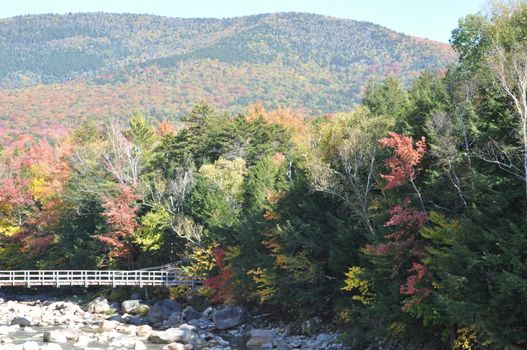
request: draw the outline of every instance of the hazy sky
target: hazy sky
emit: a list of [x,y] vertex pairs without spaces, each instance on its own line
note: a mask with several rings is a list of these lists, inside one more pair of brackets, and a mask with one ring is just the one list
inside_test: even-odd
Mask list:
[[478,12],[487,1],[483,0],[146,0],[0,0],[0,18],[26,14],[81,12],[103,11],[108,12],[147,13],[175,17],[229,17],[271,12],[288,11],[307,12],[352,19],[370,21],[404,33],[446,42],[449,40],[451,30],[457,26],[458,19],[466,14]]

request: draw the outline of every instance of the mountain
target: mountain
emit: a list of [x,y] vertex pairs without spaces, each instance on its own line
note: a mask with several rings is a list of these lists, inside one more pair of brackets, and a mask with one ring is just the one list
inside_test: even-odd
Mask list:
[[13,132],[14,127],[22,125],[29,130],[47,128],[60,124],[67,126],[78,124],[80,119],[122,117],[138,109],[157,118],[172,118],[181,116],[200,100],[205,100],[217,107],[231,111],[241,111],[248,104],[259,101],[268,107],[288,107],[314,114],[348,110],[357,102],[368,78],[395,74],[407,83],[423,70],[440,70],[456,58],[449,45],[402,34],[372,23],[301,13],[280,13],[221,19],[191,19],[132,14],[80,13],[81,14],[20,16],[0,20],[0,135]]

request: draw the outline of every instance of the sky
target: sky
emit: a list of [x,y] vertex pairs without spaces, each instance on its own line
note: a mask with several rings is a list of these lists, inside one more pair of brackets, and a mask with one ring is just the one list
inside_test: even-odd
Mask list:
[[144,13],[175,17],[230,17],[264,13],[287,11],[306,12],[357,20],[367,21],[382,25],[394,30],[408,34],[444,42],[448,42],[451,32],[457,25],[459,18],[471,13],[475,13],[482,10],[487,0],[146,0],[0,0],[0,18],[29,14],[81,12],[91,12],[98,11],[124,13]]

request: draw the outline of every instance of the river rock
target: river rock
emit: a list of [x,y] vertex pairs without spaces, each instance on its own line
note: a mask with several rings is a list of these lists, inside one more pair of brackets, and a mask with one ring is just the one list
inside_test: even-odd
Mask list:
[[24,317],[14,317],[11,321],[11,325],[18,325],[21,327],[23,327],[30,326],[31,322],[30,320]]
[[153,324],[160,323],[166,320],[170,317],[172,313],[177,312],[181,312],[181,305],[175,301],[169,300],[163,300],[155,303],[152,307],[148,312],[146,318],[149,322]]
[[188,321],[201,318],[202,314],[194,309],[192,306],[188,306],[183,310],[183,314],[182,315],[184,320],[187,321]]
[[245,322],[247,315],[245,309],[236,306],[234,307],[229,307],[216,311],[213,316],[213,321],[216,329],[223,330],[235,327]]
[[121,306],[121,310],[123,314],[125,313],[132,314],[135,310],[141,303],[141,301],[139,300],[126,300],[122,302]]
[[82,334],[82,331],[78,329],[74,328],[66,328],[61,330],[61,333],[66,337],[67,341],[73,343],[77,342]]
[[184,344],[178,343],[175,342],[167,345],[163,347],[163,350],[186,350],[189,348],[186,348]]
[[147,350],[147,349],[146,345],[142,342],[141,341],[137,341],[134,345],[134,350]]
[[261,346],[265,344],[273,344],[274,341],[277,336],[275,332],[273,330],[265,329],[254,329],[250,331],[250,339],[247,343],[248,348],[249,347],[254,347]]
[[37,342],[33,341],[27,341],[22,345],[22,349],[25,350],[39,350],[40,347]]
[[100,322],[99,327],[102,331],[109,331],[115,329],[119,324],[119,322],[115,320],[104,320]]
[[86,310],[87,312],[92,313],[103,313],[107,312],[111,309],[110,304],[109,304],[107,299],[103,297],[98,297],[87,305]]
[[50,330],[52,331],[48,331],[44,332],[43,336],[43,340],[44,342],[55,343],[65,343],[68,341],[65,334],[62,331],[58,330]]
[[189,344],[196,340],[197,338],[196,328],[192,326],[184,324],[178,328],[170,328],[164,331],[154,332],[149,336],[148,340],[153,343],[162,344],[178,343]]
[[142,337],[150,335],[151,332],[152,334],[152,327],[148,325],[141,325],[136,328],[136,335],[140,337]]

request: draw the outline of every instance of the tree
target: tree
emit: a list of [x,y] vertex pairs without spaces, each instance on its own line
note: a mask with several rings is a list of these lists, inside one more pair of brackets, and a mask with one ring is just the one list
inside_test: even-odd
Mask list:
[[364,109],[358,109],[348,115],[340,115],[330,120],[315,126],[312,138],[312,155],[306,160],[313,189],[333,196],[343,201],[362,221],[371,239],[375,237],[375,230],[371,220],[371,203],[374,197],[372,193],[377,180],[377,176],[379,145],[377,141],[387,130],[390,124],[390,120],[384,117],[373,117]]

